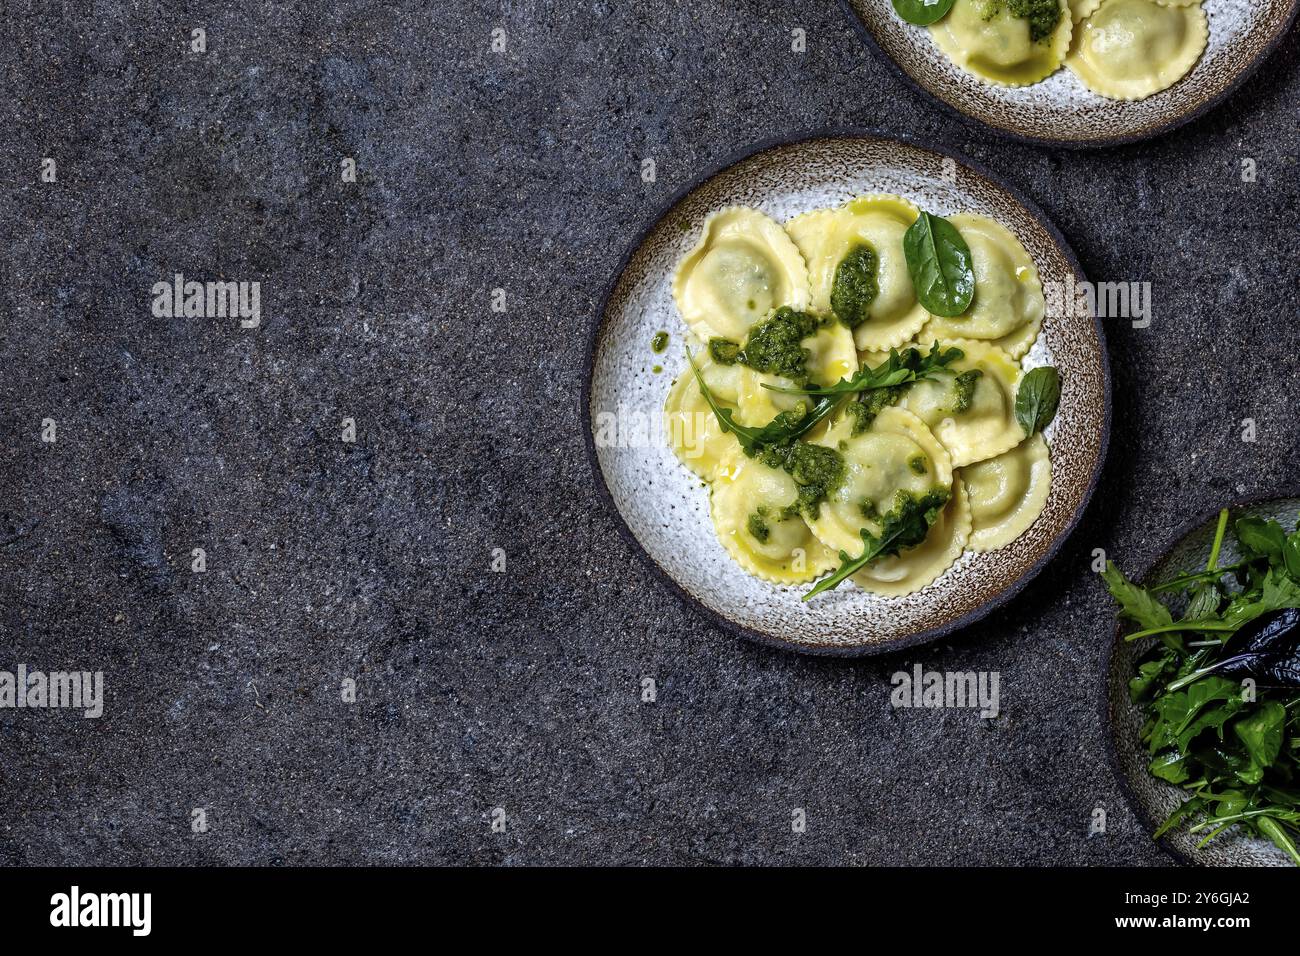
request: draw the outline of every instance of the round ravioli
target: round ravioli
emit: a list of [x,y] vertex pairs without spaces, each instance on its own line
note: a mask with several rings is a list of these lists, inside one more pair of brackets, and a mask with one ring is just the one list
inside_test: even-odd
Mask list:
[[1169,87],[1188,73],[1200,57],[1207,44],[1208,30],[1206,15],[1199,6],[1167,5],[1147,0],[1104,0],[1099,9],[1081,24],[1079,38],[1066,64],[1090,90],[1106,97],[1124,100],[1139,100]]
[[967,546],[976,551],[992,551],[1011,543],[1030,527],[1042,511],[1047,499],[1051,480],[1050,458],[1046,442],[1040,432],[1008,452],[962,469],[961,476],[969,494],[972,522],[972,531]]
[[749,573],[774,583],[789,584],[811,581],[838,565],[838,558],[815,538],[804,519],[791,508],[798,496],[798,487],[791,475],[743,455],[738,448],[725,459],[718,468],[710,496],[710,508],[717,538],[730,556]]
[[[1070,46],[1073,21],[1067,0],[1057,0],[1059,14],[1050,32],[1036,38],[1035,33],[1043,29],[1042,4],[1024,0],[956,0],[947,16],[928,27],[934,42],[958,67],[999,85],[1018,86],[1034,83],[1053,73],[1064,61]],[[1033,11],[1034,16],[1017,16],[1013,10],[1023,8]],[[1046,0],[1049,14],[1052,0]]]
[[[874,295],[865,307],[866,317],[853,327],[853,337],[858,349],[888,349],[904,342],[917,333],[929,317],[917,301],[903,247],[903,235],[920,214],[916,206],[897,195],[873,194],[856,198],[838,209],[814,211],[791,220],[786,227],[808,265],[810,295],[813,309],[824,314],[836,314],[833,305],[836,276],[843,263],[867,250],[873,259]],[[839,316],[842,321],[853,321],[855,317]]]
[[808,280],[803,258],[782,227],[763,213],[747,207],[729,207],[711,214],[705,222],[699,243],[678,263],[672,289],[675,302],[691,330],[704,341],[718,337],[742,343],[749,329],[781,305],[804,310],[808,301]]
[[[719,465],[730,453],[739,447],[733,435],[723,432],[717,418],[705,400],[690,367],[680,373],[669,391],[664,407],[664,428],[669,445],[682,463],[700,478],[711,482]],[[738,393],[729,385],[732,370],[712,364],[705,353],[703,357],[697,356],[696,360],[711,391],[720,403],[735,410]]]
[[950,499],[922,543],[895,556],[884,557],[872,562],[852,576],[852,582],[866,591],[888,596],[905,596],[926,587],[956,562],[966,545],[971,531],[971,513],[967,495],[960,476],[954,476]]
[[967,312],[955,317],[933,316],[924,333],[932,339],[942,340],[957,337],[992,341],[1017,359],[1028,351],[1040,330],[1045,310],[1045,299],[1041,282],[1033,261],[1016,236],[998,222],[982,216],[962,212],[947,220],[956,227],[970,249],[976,282],[973,300]]
[[819,540],[834,552],[844,551],[851,556],[862,555],[864,544],[860,531],[865,528],[875,535],[881,531],[880,516],[889,511],[899,491],[918,498],[932,491],[950,489],[953,474],[951,458],[920,418],[898,407],[882,408],[868,428],[855,435],[858,419],[845,411],[816,443],[837,449],[845,461],[844,474],[838,486],[828,494],[816,519],[808,523]]
[[[737,365],[738,396],[736,400],[739,408],[738,420],[743,425],[761,426],[767,424],[778,414],[792,409],[802,401],[809,408],[815,400],[804,396],[777,391],[773,388],[788,388],[796,385],[791,379],[773,374],[759,372],[742,365]],[[834,321],[824,323],[814,335],[802,339],[800,344],[808,353],[805,364],[811,385],[831,385],[857,371],[857,355],[852,336],[847,328]]]
[[921,418],[951,455],[954,468],[999,455],[1020,443],[1025,435],[1015,416],[1014,403],[1022,372],[1018,364],[996,345],[966,339],[943,340],[943,345],[960,347],[964,356],[933,377],[911,385],[898,403]]

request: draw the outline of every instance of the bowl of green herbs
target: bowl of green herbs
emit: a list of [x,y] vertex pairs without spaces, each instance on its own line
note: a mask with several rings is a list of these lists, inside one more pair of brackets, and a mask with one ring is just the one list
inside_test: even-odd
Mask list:
[[1112,752],[1132,803],[1162,846],[1183,862],[1210,865],[1300,865],[1300,614],[1300,498],[1291,497],[1227,508],[1193,528],[1135,584],[1109,561],[1102,577],[1118,606],[1119,628],[1107,662],[1106,709],[1111,728]]

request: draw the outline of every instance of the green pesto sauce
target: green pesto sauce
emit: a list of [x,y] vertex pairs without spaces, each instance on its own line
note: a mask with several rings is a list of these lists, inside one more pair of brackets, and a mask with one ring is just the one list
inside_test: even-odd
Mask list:
[[869,318],[869,308],[879,294],[878,273],[879,261],[875,251],[867,245],[857,245],[840,262],[836,268],[833,279],[830,300],[832,310],[841,323],[852,330]]
[[808,380],[806,363],[812,352],[801,346],[801,340],[817,333],[823,321],[815,316],[786,307],[780,307],[768,318],[750,329],[743,347],[727,339],[715,338],[709,340],[710,357],[719,364],[730,365],[739,362],[758,371],[787,378],[800,385],[805,385]]
[[956,375],[954,382],[954,390],[955,394],[953,408],[954,413],[963,413],[969,410],[972,402],[977,381],[982,377],[983,372],[978,369],[972,369]]
[[669,334],[665,331],[659,331],[652,337],[651,347],[653,352],[658,353],[664,352],[669,343]]
[[870,499],[864,498],[859,504],[859,508],[860,512],[865,519],[872,521],[877,521],[880,517],[879,511],[875,504]]
[[655,374],[660,374],[663,370],[662,366],[658,365],[654,365],[652,368],[652,372]]
[[908,461],[908,463],[911,470],[918,475],[924,475],[928,473],[928,461],[924,454],[918,454]]
[[881,556],[898,553],[904,549],[915,547],[923,542],[931,526],[935,523],[950,497],[948,489],[936,488],[919,497],[900,490],[896,493],[891,509],[882,519],[881,538],[891,537],[897,532],[889,547]]
[[750,515],[746,525],[748,533],[760,543],[766,543],[770,536],[770,528],[765,520],[766,508],[761,508],[756,512]]
[[904,385],[896,385],[884,388],[874,389],[860,393],[858,400],[851,402],[846,406],[847,410],[855,419],[850,434],[855,437],[870,428],[876,417],[884,408],[894,405],[904,396],[908,386]]
[[835,268],[835,277],[831,282],[831,310],[841,322],[853,329],[870,319],[871,304],[880,293],[880,260],[871,246],[854,246]]
[[997,16],[1001,9],[1005,6],[1013,16],[1027,20],[1029,24],[1031,41],[1041,42],[1052,36],[1056,30],[1062,15],[1062,11],[1058,0],[984,0],[984,10],[983,19],[990,20]]
[[714,337],[710,339],[708,346],[710,357],[715,363],[729,366],[735,364],[743,358],[742,348],[736,343],[726,339]]
[[[767,446],[758,451],[754,457],[769,467],[786,471],[794,480],[798,488],[796,499],[782,510],[781,521],[800,515],[814,520],[819,516],[821,503],[839,484],[845,472],[844,458],[835,449],[795,440],[790,442]],[[795,421],[804,414],[801,405],[792,410],[777,417],[793,416]]]

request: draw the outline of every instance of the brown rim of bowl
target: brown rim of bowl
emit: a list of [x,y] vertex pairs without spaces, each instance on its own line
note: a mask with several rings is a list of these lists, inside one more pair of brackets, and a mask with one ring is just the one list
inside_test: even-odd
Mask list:
[[1223,90],[1199,104],[1165,121],[1138,133],[1076,140],[1061,140],[1024,134],[986,121],[969,113],[923,86],[906,68],[885,51],[849,0],[839,0],[842,9],[853,23],[864,43],[879,58],[888,63],[907,85],[968,125],[992,131],[998,135],[1014,141],[1030,145],[1082,150],[1107,148],[1131,144],[1162,136],[1203,116],[1217,107],[1238,90],[1276,50],[1288,33],[1300,9],[1300,0],[1290,0],[1290,9],[1281,27],[1264,46],[1258,49],[1247,64]]
[[[1150,837],[1162,821],[1155,821],[1137,796],[1121,763],[1115,741],[1115,728],[1111,713],[1109,689],[1109,675],[1115,648],[1124,636],[1117,617],[1111,640],[1104,643],[1101,655],[1100,683],[1097,701],[1101,721],[1105,729],[1105,750],[1108,763],[1129,806]],[[1151,548],[1144,552],[1140,573],[1130,579],[1140,583],[1145,582],[1150,575],[1188,535],[1217,518],[1221,510],[1226,507],[1230,512],[1288,498],[1300,498],[1300,487],[1257,495],[1234,501],[1184,522],[1156,554]],[[1163,852],[1181,865],[1204,867],[1204,862],[1189,856],[1163,838],[1152,840]]]
[[862,139],[905,146],[952,159],[1003,189],[1045,229],[1078,277],[1087,279],[1075,253],[1054,224],[1030,198],[979,163],[959,153],[910,136],[886,135],[872,129],[835,127],[796,132],[784,136],[765,139],[728,156],[675,191],[652,214],[623,251],[601,295],[588,333],[584,357],[584,376],[580,396],[580,417],[584,433],[584,445],[597,492],[622,538],[678,600],[722,630],[764,646],[811,656],[856,658],[883,655],[927,643],[972,625],[1019,594],[1045,567],[1074,532],[1090,504],[1108,453],[1112,412],[1111,375],[1108,351],[1100,317],[1092,317],[1100,349],[1105,401],[1099,453],[1082,498],[1070,520],[1039,559],[1017,581],[996,596],[956,620],[899,639],[879,644],[842,647],[808,645],[776,638],[731,621],[694,598],[659,565],[631,531],[613,499],[596,453],[591,414],[591,392],[595,358],[609,303],[621,277],[631,259],[653,231],[684,198],[711,179],[735,165],[768,150],[820,139]]

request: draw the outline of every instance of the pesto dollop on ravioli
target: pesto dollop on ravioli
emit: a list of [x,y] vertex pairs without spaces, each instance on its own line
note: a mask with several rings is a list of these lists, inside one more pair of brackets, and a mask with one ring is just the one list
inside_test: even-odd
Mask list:
[[1019,86],[1037,82],[1060,68],[1069,48],[1074,23],[1064,0],[956,0],[948,15],[928,28],[937,46],[959,67],[984,79],[1001,85]]

